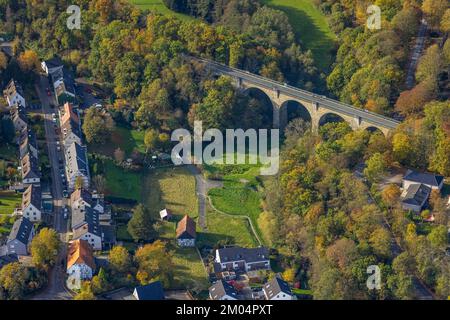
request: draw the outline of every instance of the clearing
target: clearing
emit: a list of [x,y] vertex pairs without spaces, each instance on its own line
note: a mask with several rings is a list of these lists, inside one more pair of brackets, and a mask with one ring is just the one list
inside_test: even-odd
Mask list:
[[172,15],[182,20],[189,20],[194,19],[194,18],[184,14],[178,13],[175,12],[167,8],[164,4],[162,0],[129,0],[129,2],[133,4],[142,10],[148,9],[152,11],[154,11],[164,15]]
[[330,67],[334,60],[333,53],[335,46],[336,36],[332,31],[329,26],[326,18],[314,4],[312,0],[262,0],[263,3],[271,7],[282,11],[286,13],[297,37],[304,45],[304,48],[312,51],[316,63],[322,71],[326,71]]

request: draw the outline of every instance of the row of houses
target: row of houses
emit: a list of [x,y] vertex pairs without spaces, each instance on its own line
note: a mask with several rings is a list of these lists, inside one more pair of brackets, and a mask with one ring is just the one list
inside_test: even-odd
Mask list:
[[12,213],[19,217],[14,223],[5,244],[0,247],[0,267],[8,263],[19,261],[21,257],[25,257],[29,255],[29,247],[32,240],[35,235],[34,223],[42,221],[43,216],[41,183],[41,175],[39,163],[39,154],[36,136],[29,123],[26,111],[27,104],[23,90],[20,84],[12,78],[3,92],[5,98],[8,104],[11,119],[15,128],[16,136],[16,142],[18,146],[19,170],[21,177],[21,186],[18,190],[23,190],[21,206]]
[[69,192],[74,191],[78,180],[83,188],[88,189],[90,184],[90,176],[86,145],[84,146],[83,141],[80,118],[77,111],[71,103],[66,102],[60,112],[60,126],[63,143],[65,160],[65,169],[68,185]]

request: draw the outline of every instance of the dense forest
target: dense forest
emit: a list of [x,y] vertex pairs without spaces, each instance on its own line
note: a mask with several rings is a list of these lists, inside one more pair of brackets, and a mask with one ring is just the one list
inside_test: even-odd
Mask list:
[[[110,95],[109,110],[115,121],[141,129],[169,133],[174,128],[191,126],[194,120],[204,120],[204,128],[253,127],[269,127],[268,109],[260,99],[237,92],[227,77],[211,78],[199,65],[183,60],[183,54],[201,56],[319,93],[330,93],[342,101],[379,113],[398,116],[405,121],[390,136],[364,131],[353,131],[344,123],[331,123],[323,126],[318,133],[312,133],[308,125],[297,118],[288,125],[285,133],[280,175],[265,181],[264,211],[259,221],[266,239],[281,254],[283,267],[293,270],[297,277],[307,280],[316,299],[406,299],[414,297],[413,278],[418,277],[440,297],[450,296],[450,266],[446,257],[448,213],[439,195],[434,195],[431,204],[437,218],[431,229],[423,230],[398,206],[399,192],[394,186],[381,190],[377,188],[380,177],[390,169],[405,167],[431,171],[450,176],[450,104],[445,95],[445,77],[450,67],[450,40],[430,44],[420,60],[416,74],[417,84],[409,90],[405,85],[408,63],[422,17],[426,17],[431,29],[442,39],[450,30],[450,11],[447,0],[376,0],[383,13],[382,30],[375,31],[365,28],[367,1],[315,0],[316,4],[327,17],[339,40],[336,60],[328,75],[320,75],[310,52],[295,37],[287,16],[282,12],[262,5],[256,0],[206,0],[164,1],[169,8],[199,18],[191,21],[181,21],[175,18],[138,10],[125,1],[97,0],[54,1],[50,0],[0,0],[0,31],[13,35],[13,58],[9,59],[0,52],[0,75],[3,85],[13,76],[26,83],[34,81],[33,71],[39,69],[39,60],[59,55],[76,74],[99,83]],[[382,291],[369,291],[366,286],[366,265],[379,265],[383,273]],[[82,7],[82,30],[68,30],[66,9],[71,3]],[[355,180],[353,170],[361,161],[365,160],[367,181]],[[402,251],[394,255],[393,245],[399,246]]]

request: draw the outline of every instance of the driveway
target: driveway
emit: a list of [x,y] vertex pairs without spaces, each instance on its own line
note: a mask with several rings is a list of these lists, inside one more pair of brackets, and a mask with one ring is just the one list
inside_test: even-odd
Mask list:
[[200,227],[204,230],[207,228],[206,218],[206,214],[207,196],[209,190],[213,188],[218,188],[223,186],[223,182],[219,181],[215,181],[204,178],[200,170],[194,165],[188,165],[187,168],[190,173],[193,174],[196,180],[196,192],[198,197],[199,211],[199,217],[198,222]]

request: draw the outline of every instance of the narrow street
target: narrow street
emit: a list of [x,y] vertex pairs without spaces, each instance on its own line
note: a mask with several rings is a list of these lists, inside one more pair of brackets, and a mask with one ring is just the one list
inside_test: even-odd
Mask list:
[[32,297],[32,300],[48,300],[61,299],[65,300],[73,298],[65,286],[65,273],[64,264],[68,239],[68,221],[64,219],[62,210],[63,206],[67,204],[67,200],[63,196],[63,186],[59,170],[59,159],[63,157],[61,151],[57,151],[56,141],[58,137],[55,131],[52,119],[52,113],[57,113],[56,109],[52,109],[51,105],[56,105],[53,96],[49,97],[46,92],[49,85],[47,77],[41,76],[38,83],[35,86],[41,103],[45,129],[46,139],[46,143],[48,150],[48,156],[51,168],[51,178],[52,182],[51,189],[54,204],[53,219],[53,227],[60,235],[63,246],[55,266],[49,273],[49,281],[48,286],[44,290]]
[[415,84],[415,74],[418,62],[421,56],[424,47],[427,30],[428,27],[426,21],[422,19],[419,31],[417,36],[415,45],[412,54],[410,63],[407,74],[406,83],[406,88],[409,90],[413,88]]

